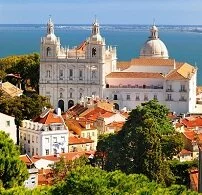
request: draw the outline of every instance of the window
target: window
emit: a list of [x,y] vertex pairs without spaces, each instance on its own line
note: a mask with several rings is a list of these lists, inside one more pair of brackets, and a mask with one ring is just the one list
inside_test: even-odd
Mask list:
[[24,134],[24,140],[26,140],[26,134]]
[[168,85],[167,87],[167,91],[172,91],[172,85]]
[[51,48],[49,46],[47,49],[47,54],[46,52],[47,56],[51,56]]
[[57,154],[57,149],[54,149],[54,154]]
[[130,96],[129,93],[126,97],[127,100],[130,100]]
[[148,101],[148,95],[146,93],[144,96],[144,101]]
[[65,136],[61,136],[61,142],[65,142]]
[[69,79],[72,80],[73,78],[73,69],[70,69],[69,72]]
[[92,136],[95,136],[95,134],[96,133],[92,132]]
[[87,136],[89,139],[90,136],[90,132],[87,132]]
[[92,48],[92,57],[95,56],[96,56],[96,48],[94,48],[96,47]]
[[60,98],[63,98],[63,94],[64,93],[60,92]]
[[36,148],[36,155],[38,155],[38,148]]
[[28,135],[28,143],[30,143],[30,135]]
[[49,70],[47,70],[46,75],[47,78],[50,78],[51,76],[51,71]]
[[57,141],[57,137],[53,137],[53,142],[56,143]]
[[32,156],[34,156],[34,148],[32,146]]
[[45,138],[45,143],[48,144],[49,142],[49,138]]
[[186,92],[185,85],[181,85],[180,88],[181,93],[182,92]]
[[79,70],[79,80],[83,80],[83,71],[81,70]]
[[10,127],[10,121],[6,121],[6,126],[9,127]]
[[36,143],[38,143],[38,137],[36,137]]
[[22,133],[20,133],[20,139],[22,139]]
[[140,99],[138,93],[136,96],[136,101],[139,101]]
[[82,133],[82,137],[85,137],[85,135],[86,134]]
[[114,100],[117,100],[118,99],[116,93],[114,96]]
[[170,100],[168,101],[172,100],[172,95],[171,94],[167,94],[167,100]]
[[49,156],[49,149],[46,149],[45,151],[47,156],[48,154]]
[[156,94],[154,94],[154,98],[153,99],[157,100],[158,99]]
[[70,92],[70,98],[72,98],[72,92]]
[[63,70],[60,70],[59,73],[59,77],[63,77],[64,75],[63,74]]
[[61,148],[61,153],[64,153],[65,152],[64,148]]
[[80,93],[79,96],[80,100],[82,97],[82,93]]
[[96,77],[96,70],[92,70],[92,79],[95,79]]
[[34,143],[34,135],[32,135],[32,143]]

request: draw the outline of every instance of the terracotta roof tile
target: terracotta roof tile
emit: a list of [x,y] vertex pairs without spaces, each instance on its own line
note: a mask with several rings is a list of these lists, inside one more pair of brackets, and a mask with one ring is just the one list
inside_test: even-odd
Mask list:
[[181,122],[185,127],[189,128],[202,127],[202,118],[200,116],[196,117],[190,116],[192,117],[187,117],[181,120]]
[[105,113],[100,115],[99,117],[104,118],[108,118],[116,114],[112,112],[105,112]]
[[174,62],[175,63],[177,67],[183,64],[182,62],[177,62],[173,59],[169,59],[153,58],[135,58],[130,61],[123,61],[123,62],[121,61],[117,63],[117,68],[121,70],[125,70],[126,69],[133,65],[144,66],[174,66]]
[[61,123],[63,123],[63,121],[62,117],[57,115],[58,114],[55,114],[51,111],[49,111],[46,115],[42,116],[43,115],[39,116],[32,121],[44,124]]
[[85,152],[86,151],[82,151],[80,152],[74,152],[64,153],[60,153],[59,156],[55,155],[39,156],[33,156],[32,158],[35,162],[41,159],[44,159],[56,162],[60,161],[61,156],[62,157],[66,160],[73,160],[80,157],[84,155],[88,157],[89,155],[90,157],[90,155],[95,153],[95,151],[91,151]]
[[166,79],[169,80],[177,80],[190,79],[195,72],[196,71],[194,67],[187,63],[183,63],[183,64],[174,70],[173,70],[168,74],[166,75]]
[[182,149],[179,154],[180,155],[187,155],[192,154],[192,152],[188,150],[184,149]]
[[193,131],[184,131],[183,133],[186,138],[192,141],[196,140],[196,138],[197,134]]
[[86,138],[80,137],[80,138],[76,136],[71,136],[73,137],[69,137],[69,145],[80,144],[91,143],[95,142],[93,140]]
[[107,78],[125,78],[123,79],[130,78],[159,78],[161,79],[165,77],[160,73],[144,72],[112,72],[105,77]]
[[32,165],[33,163],[32,159],[26,154],[24,155],[20,155],[20,159],[27,165]]

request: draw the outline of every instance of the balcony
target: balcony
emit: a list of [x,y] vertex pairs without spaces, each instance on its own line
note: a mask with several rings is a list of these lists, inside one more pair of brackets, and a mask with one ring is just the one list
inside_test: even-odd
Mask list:
[[187,90],[185,89],[180,89],[179,92],[187,92]]
[[142,89],[163,89],[163,86],[157,85],[159,86],[149,85],[151,86],[143,85],[128,85],[130,84],[126,85],[108,85],[107,83],[106,88],[135,88],[139,89],[137,88]]
[[173,89],[166,89],[166,92],[173,92]]
[[172,99],[168,98],[170,99],[166,99],[166,101],[175,101],[171,98]]

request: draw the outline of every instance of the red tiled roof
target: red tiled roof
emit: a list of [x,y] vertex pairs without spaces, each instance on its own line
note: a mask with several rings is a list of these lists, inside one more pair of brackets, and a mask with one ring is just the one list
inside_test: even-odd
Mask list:
[[130,78],[156,78],[160,79],[165,77],[160,73],[144,72],[112,72],[105,77],[107,78],[125,78],[123,79]]
[[105,112],[105,113],[100,115],[99,117],[106,118],[108,118],[116,114],[112,112]]
[[98,117],[107,112],[109,112],[101,108],[97,107],[96,108],[89,112],[82,117],[86,117],[85,118],[93,121],[97,120]]
[[80,144],[91,143],[95,142],[93,140],[86,138],[84,138],[80,137],[80,138],[76,136],[71,136],[73,137],[69,137],[69,145]]
[[193,141],[194,140],[196,140],[196,136],[197,134],[193,131],[189,130],[191,131],[184,131],[183,133],[186,138]]
[[196,117],[194,117],[190,116],[192,117],[187,117],[181,120],[181,123],[187,127],[187,128],[202,127],[202,118],[200,116]]
[[177,67],[178,67],[183,64],[185,63],[181,62],[177,62],[173,59],[169,59],[153,58],[133,58],[135,59],[131,59],[131,61],[123,61],[117,62],[117,68],[120,68],[118,69],[123,70],[129,68],[129,67],[134,65],[143,66],[173,66],[174,68],[174,63],[175,63]]
[[32,165],[33,163],[32,159],[26,154],[24,155],[20,155],[20,159],[27,165]]
[[40,116],[34,119],[33,121],[36,122],[44,124],[60,123],[63,123],[63,120],[61,116],[57,116],[59,115],[52,113],[54,112],[49,111],[49,113],[48,113],[43,117],[44,116]]
[[89,155],[90,157],[90,155],[95,153],[95,151],[91,151],[85,152],[86,151],[82,151],[80,152],[74,152],[64,153],[60,153],[59,156],[54,155],[40,156],[34,156],[33,155],[32,160],[36,162],[37,161],[41,159],[44,159],[56,162],[58,162],[62,156],[65,160],[73,160],[80,157],[84,155],[88,157]]
[[44,185],[52,185],[53,177],[52,170],[50,169],[40,169],[38,175],[38,184],[39,186]]
[[187,155],[192,154],[192,152],[188,150],[184,149],[182,149],[179,154],[182,155]]
[[125,122],[113,122],[107,125],[109,127],[115,127],[122,128]]

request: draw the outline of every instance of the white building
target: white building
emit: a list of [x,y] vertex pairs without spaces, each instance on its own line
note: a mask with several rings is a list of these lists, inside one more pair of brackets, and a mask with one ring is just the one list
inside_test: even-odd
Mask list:
[[63,119],[62,119],[61,115],[57,115],[52,112],[49,110],[45,110],[40,116],[33,121],[25,120],[23,120],[22,125],[20,128],[20,143],[25,153],[26,153],[30,156],[39,155],[39,156],[52,155],[60,153],[64,153],[68,152],[68,129],[64,123]]
[[54,35],[54,25],[50,19],[47,26],[47,35],[41,41],[40,87],[40,94],[50,98],[51,104],[55,107],[60,107],[63,111],[72,106],[84,97],[89,96],[96,95],[102,98],[106,98],[110,100],[114,100],[115,108],[120,109],[125,107],[132,109],[144,102],[156,98],[161,103],[165,105],[172,111],[179,113],[194,112],[196,105],[196,83],[197,69],[189,64],[175,61],[174,59],[169,59],[168,51],[164,43],[159,38],[158,29],[154,24],[150,30],[151,34],[149,38],[144,44],[140,52],[140,57],[127,62],[116,62],[116,48],[106,47],[104,38],[100,35],[99,26],[96,20],[92,26],[92,34],[83,44],[73,49],[65,49],[60,46],[60,40]]
[[40,79],[39,83],[40,93],[42,95],[50,98],[50,103],[55,107],[60,107],[62,111],[66,110],[71,107],[76,103],[83,97],[95,95],[101,97],[103,96],[103,89],[105,86],[105,76],[115,69],[116,65],[116,49],[111,47],[106,47],[104,38],[100,34],[99,28],[99,24],[95,21],[92,26],[92,32],[89,38],[86,40],[79,46],[75,48],[71,49],[61,47],[59,38],[55,36],[54,31],[54,25],[50,18],[47,27],[47,35],[41,39],[41,44],[40,67]]
[[29,175],[28,179],[24,181],[24,185],[27,189],[28,188],[32,189],[38,186],[38,168],[35,167],[37,166],[35,166],[33,161],[31,159],[27,154],[23,155],[20,155],[20,159],[26,164],[28,171]]
[[13,143],[17,143],[17,128],[15,124],[15,118],[11,116],[1,113],[0,114],[0,130],[4,131],[4,132],[9,134],[11,139],[15,142]]

